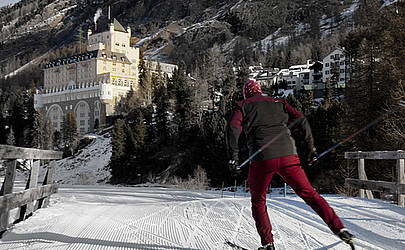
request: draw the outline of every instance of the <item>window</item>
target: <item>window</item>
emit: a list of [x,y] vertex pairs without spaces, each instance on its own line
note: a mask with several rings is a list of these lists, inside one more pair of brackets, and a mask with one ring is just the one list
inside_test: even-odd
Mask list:
[[340,69],[340,73],[344,73],[346,71],[344,69]]
[[82,111],[80,114],[80,117],[84,117],[85,115]]
[[80,126],[84,126],[85,124],[85,120],[80,120]]
[[122,72],[125,73],[125,69],[123,67]]
[[343,58],[345,56],[342,54],[340,54],[340,58]]
[[345,63],[346,62],[342,61],[341,60],[340,65],[344,65]]
[[334,57],[333,54],[332,56],[331,54],[330,59],[332,59],[333,61]]
[[327,70],[326,69],[325,74],[329,74],[329,70]]
[[329,67],[329,63],[325,63],[325,67]]

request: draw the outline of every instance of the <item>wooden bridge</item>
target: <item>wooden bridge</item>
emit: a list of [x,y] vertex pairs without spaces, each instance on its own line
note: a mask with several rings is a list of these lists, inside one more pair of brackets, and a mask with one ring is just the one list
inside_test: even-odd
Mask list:
[[[35,210],[48,205],[51,194],[57,192],[58,186],[57,184],[53,183],[53,174],[55,167],[55,160],[62,158],[62,152],[16,147],[5,145],[0,145],[0,160],[5,160],[5,176],[3,184],[0,191],[0,237],[6,231],[9,224],[9,214],[11,209],[19,208],[19,217],[15,222],[21,221],[32,215]],[[34,161],[30,170],[30,175],[24,191],[17,192],[13,192],[14,183],[16,174],[16,166],[19,159]],[[39,169],[41,160],[50,160],[47,172],[43,181],[43,185],[39,186],[37,185],[38,181]]]

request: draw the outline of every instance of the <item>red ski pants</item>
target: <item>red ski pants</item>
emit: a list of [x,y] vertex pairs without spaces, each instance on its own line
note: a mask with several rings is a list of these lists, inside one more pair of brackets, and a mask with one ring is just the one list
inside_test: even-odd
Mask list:
[[314,190],[300,164],[299,156],[295,155],[290,155],[262,161],[250,163],[248,181],[251,195],[252,211],[257,230],[261,238],[262,246],[274,241],[271,231],[272,229],[267,211],[266,202],[266,191],[274,174],[275,173],[279,174],[287,184],[291,186],[294,190],[323,220],[329,227],[334,234],[344,227],[341,221],[334,211],[324,199]]

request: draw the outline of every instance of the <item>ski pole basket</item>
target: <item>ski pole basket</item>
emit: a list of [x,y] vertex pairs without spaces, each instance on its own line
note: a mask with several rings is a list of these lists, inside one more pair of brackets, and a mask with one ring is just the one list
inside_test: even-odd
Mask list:
[[[397,194],[398,200],[398,205],[401,207],[405,207],[405,151],[401,150],[396,151],[376,151],[364,152],[360,151],[356,152],[345,152],[345,159],[358,159],[358,173],[359,179],[345,178],[345,185],[351,187],[360,189],[359,194],[361,198],[365,197],[366,192],[368,199],[373,199],[372,191],[384,192],[388,191],[394,194]],[[392,159],[396,160],[397,182],[389,182],[383,181],[367,180],[365,169],[365,159],[379,159],[381,160]]]

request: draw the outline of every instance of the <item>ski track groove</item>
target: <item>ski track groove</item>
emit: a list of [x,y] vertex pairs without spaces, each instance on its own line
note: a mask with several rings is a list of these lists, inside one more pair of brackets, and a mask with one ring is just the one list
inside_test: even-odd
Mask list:
[[[284,249],[288,250],[287,249],[286,242],[285,243],[284,238],[281,234],[281,232],[279,228],[277,219],[276,219],[275,215],[277,215],[277,214],[270,211],[269,216],[270,221],[272,225],[273,226],[274,226],[276,230],[276,234],[273,234],[274,239],[275,238],[275,242],[273,243],[277,244],[276,243],[277,238],[280,239],[281,239],[282,245],[283,243]],[[277,233],[279,236],[280,237],[274,237]],[[276,211],[272,208],[271,210],[272,210]]]
[[[198,246],[201,244],[196,244],[196,242],[194,241],[198,240],[197,233],[196,235],[196,230],[193,230],[190,235],[186,242],[190,242],[189,243],[188,247],[192,247],[194,243],[194,245]],[[216,202],[212,205],[207,209],[206,209],[205,213],[203,213],[199,220],[198,220],[196,225],[200,225],[203,220],[203,219],[207,218],[208,213],[209,213],[213,206],[219,203],[221,201],[214,201]],[[200,201],[198,204],[203,205],[204,203]],[[194,227],[199,229],[199,231],[203,231],[200,228],[196,227]],[[189,224],[192,226],[194,225]],[[204,249],[203,247],[202,249]]]
[[304,234],[303,231],[302,227],[303,227],[302,223],[300,221],[299,223],[299,229],[300,235],[303,241],[305,246],[306,246],[307,249],[311,249],[309,246],[307,239]]
[[[191,193],[184,194],[175,191],[166,195],[160,191],[150,195],[143,190],[135,197],[141,201],[132,201],[127,193],[132,189],[113,190],[109,192],[107,188],[103,188],[100,195],[89,196],[91,189],[78,189],[74,195],[51,204],[52,213],[48,215],[46,209],[38,211],[36,215],[21,223],[35,226],[33,230],[18,231],[19,225],[16,225],[16,235],[21,234],[26,238],[21,240],[0,242],[0,249],[33,249],[69,250],[74,249],[92,250],[117,249],[200,249],[207,250],[230,249],[223,241],[235,239],[242,246],[253,250],[260,242],[251,214],[249,198],[239,196],[236,198],[228,197],[220,199],[213,194]],[[350,247],[339,240],[313,211],[295,197],[280,198],[276,197],[266,202],[270,219],[273,226],[277,249],[349,249]],[[385,243],[383,237],[368,240],[368,231],[372,229],[370,222],[378,217],[377,226],[390,231],[388,240],[394,231],[400,233],[403,222],[401,211],[394,208],[389,210],[387,215],[382,205],[358,201],[361,207],[348,210],[349,205],[338,199],[332,199],[338,205],[334,209],[345,215],[344,219],[363,230],[357,233],[363,239],[355,238],[355,243],[358,249],[384,249],[376,245]],[[389,250],[402,246],[400,242],[387,242]],[[375,214],[363,215],[368,207],[377,210]],[[32,239],[26,236],[31,232],[35,233]],[[118,195],[111,200],[107,199],[109,195]],[[56,234],[52,237],[47,237],[48,232]],[[143,196],[152,198],[143,202]],[[70,219],[81,217],[72,223]],[[167,199],[173,199],[167,203]]]

